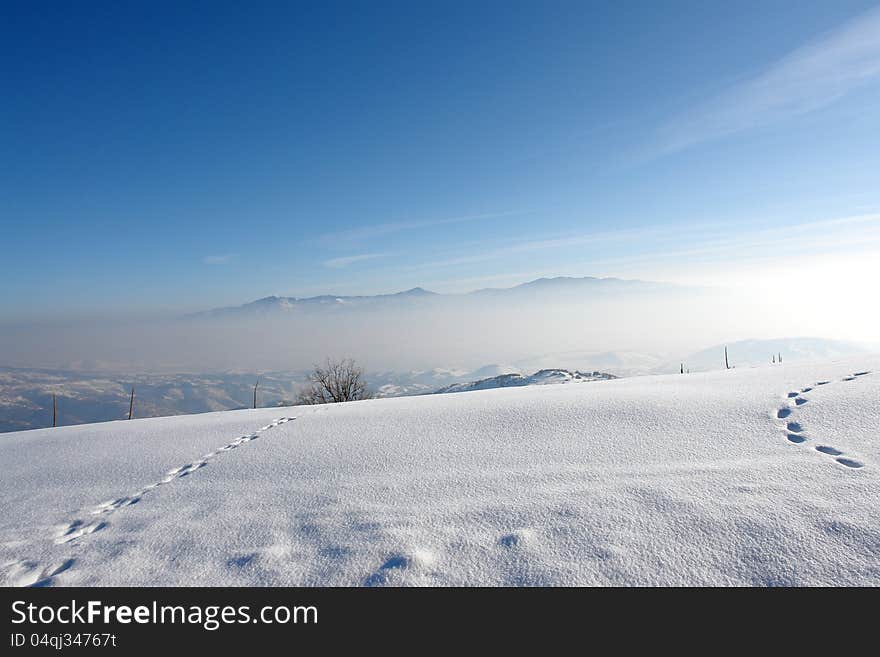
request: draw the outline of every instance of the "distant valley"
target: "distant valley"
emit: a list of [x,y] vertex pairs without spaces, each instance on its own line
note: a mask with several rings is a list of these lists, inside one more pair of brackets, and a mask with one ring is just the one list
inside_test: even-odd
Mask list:
[[[186,373],[132,375],[124,373],[12,368],[0,366],[0,433],[52,426],[52,394],[56,396],[59,426],[123,419],[127,418],[131,389],[135,390],[134,417],[153,417],[248,408],[253,405],[254,386],[258,380],[257,403],[261,407],[294,405],[298,388],[306,379],[307,371]],[[633,352],[562,352],[526,358],[509,364],[494,364],[475,368],[440,368],[406,371],[373,371],[367,373],[367,379],[376,397],[391,397],[473,390],[499,387],[583,381],[661,373],[677,372],[683,363],[692,372],[723,368],[723,345],[717,345],[680,358]],[[787,338],[771,340],[744,340],[727,345],[732,367],[745,367],[769,364],[773,355],[782,354],[785,363],[847,357],[868,351],[856,345],[817,338]]]

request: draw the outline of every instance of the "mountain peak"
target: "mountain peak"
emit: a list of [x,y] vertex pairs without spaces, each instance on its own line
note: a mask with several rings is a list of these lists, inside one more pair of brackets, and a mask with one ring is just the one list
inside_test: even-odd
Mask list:
[[432,296],[438,294],[420,287],[415,287],[410,289],[403,291],[397,293],[396,296]]

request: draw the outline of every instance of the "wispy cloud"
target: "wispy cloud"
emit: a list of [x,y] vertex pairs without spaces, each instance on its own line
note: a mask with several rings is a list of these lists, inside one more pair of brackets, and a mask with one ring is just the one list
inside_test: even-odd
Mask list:
[[880,242],[880,214],[865,214],[854,216],[814,221],[750,231],[731,230],[720,233],[708,239],[698,240],[688,247],[672,250],[658,250],[640,254],[607,258],[591,261],[597,264],[647,263],[668,260],[695,262],[699,259],[722,263],[745,262],[751,258],[768,255],[782,261],[808,253],[831,252],[841,248],[850,248]]
[[559,249],[596,244],[641,239],[660,236],[668,233],[673,229],[669,227],[645,227],[588,233],[546,238],[520,240],[503,246],[482,248],[476,253],[469,255],[455,256],[441,260],[429,261],[418,265],[418,269],[454,266],[477,263],[538,251]]
[[210,265],[224,265],[228,264],[233,260],[235,256],[231,254],[225,254],[223,255],[212,255],[204,256],[202,260],[203,264]]
[[[847,255],[865,265],[864,252],[875,251],[880,243],[880,214],[859,215],[754,229],[745,231],[738,225],[705,224],[708,233],[681,248],[662,247],[636,253],[618,252],[612,254],[567,260],[556,265],[534,270],[513,269],[505,272],[465,277],[440,277],[427,280],[424,284],[437,291],[467,291],[490,284],[509,286],[544,276],[611,276],[693,284],[729,284],[740,276],[744,285],[754,284],[763,263],[785,268],[792,262],[817,262],[816,258]],[[675,243],[684,232],[679,226],[667,226],[653,236],[645,233],[654,243],[659,237],[671,237]],[[550,248],[551,240],[528,242],[536,248]],[[427,266],[442,271],[446,263],[432,263]],[[831,278],[836,272],[824,272]],[[688,262],[688,267],[682,267],[680,262]],[[619,231],[620,238],[627,231]]]
[[335,244],[341,242],[357,242],[394,233],[443,225],[464,223],[516,215],[528,214],[528,211],[507,211],[509,212],[489,213],[434,219],[391,222],[366,226],[323,234],[318,238],[322,243]]
[[880,7],[860,16],[818,39],[791,52],[757,75],[736,85],[712,99],[677,117],[661,130],[650,154],[654,156],[681,150],[696,144],[761,126],[828,106],[856,88],[880,81]]
[[761,254],[788,255],[813,251],[831,250],[876,242],[880,237],[880,214],[873,213],[776,226],[758,225],[747,228],[743,222],[708,222],[703,224],[667,225],[617,230],[539,239],[524,240],[501,246],[484,245],[475,252],[424,262],[405,269],[411,272],[440,270],[491,261],[520,262],[516,256],[541,251],[563,250],[576,246],[602,246],[590,257],[585,253],[579,256],[569,253],[558,267],[584,267],[659,262],[696,258],[725,262]]
[[368,253],[366,254],[361,254],[334,258],[326,260],[322,263],[325,267],[332,268],[343,268],[354,263],[377,258],[385,257],[389,254],[379,253]]

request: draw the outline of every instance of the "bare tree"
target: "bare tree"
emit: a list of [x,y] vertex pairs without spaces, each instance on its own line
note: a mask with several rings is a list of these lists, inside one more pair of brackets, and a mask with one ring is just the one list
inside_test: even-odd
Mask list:
[[366,384],[363,369],[351,359],[345,359],[338,361],[327,359],[323,365],[316,365],[308,377],[308,383],[298,394],[297,404],[307,405],[332,403],[368,399],[373,397]]

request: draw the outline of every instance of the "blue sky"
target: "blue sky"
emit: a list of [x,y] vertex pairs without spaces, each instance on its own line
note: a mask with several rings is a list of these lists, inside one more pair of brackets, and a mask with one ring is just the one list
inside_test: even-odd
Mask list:
[[880,14],[872,2],[764,2],[729,3],[401,3],[64,3],[7,5],[3,25],[2,182],[0,186],[4,264],[0,317],[10,320],[42,314],[194,309],[244,302],[268,294],[377,293],[422,286],[444,292],[510,285],[543,275],[611,275],[704,283],[792,278],[795,268],[836,286],[875,275],[880,232]]

